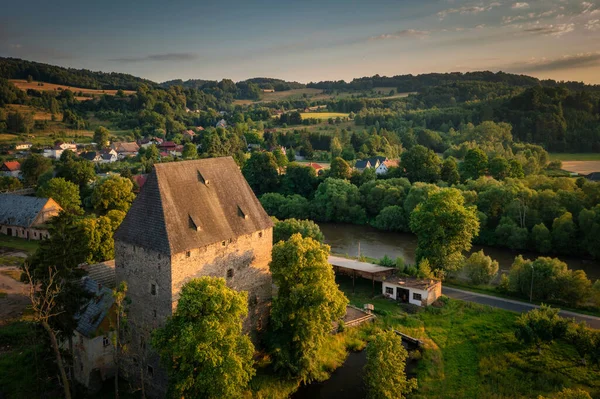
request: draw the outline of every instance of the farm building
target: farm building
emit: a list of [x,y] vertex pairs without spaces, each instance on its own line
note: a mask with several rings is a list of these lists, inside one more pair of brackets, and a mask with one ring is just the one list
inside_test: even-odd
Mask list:
[[128,157],[137,155],[140,147],[136,142],[115,142],[117,143],[112,143],[111,148],[116,151],[117,155],[119,159],[123,159]]
[[382,162],[381,162],[379,166],[376,169],[376,174],[379,175],[383,175],[388,173],[390,167],[398,167],[399,165],[399,160],[386,160]]
[[0,167],[0,175],[8,176],[13,177],[19,177],[21,172],[20,171],[20,163],[17,161],[5,161]]
[[130,329],[134,338],[122,369],[130,371],[125,377],[133,384],[140,383],[140,369],[144,369],[144,378],[147,394],[156,397],[163,397],[167,387],[167,373],[160,363],[158,355],[147,345],[152,331],[163,324],[176,308],[181,287],[191,279],[203,276],[225,277],[228,286],[236,290],[248,292],[249,314],[244,323],[244,330],[254,339],[266,325],[272,293],[271,278],[268,266],[271,259],[272,239],[272,222],[244,178],[233,158],[227,157],[170,163],[156,164],[122,223],[114,235],[116,280],[128,283]]
[[441,295],[442,285],[440,281],[427,279],[420,279],[409,277],[403,277],[393,276],[382,281],[382,292],[384,296],[397,300],[401,302],[408,303],[419,306],[429,306]]
[[42,198],[5,194],[0,195],[0,233],[11,236],[28,239],[40,240],[49,236],[46,224],[50,219],[58,214],[62,208],[52,198]]
[[359,171],[361,172],[365,170],[365,169],[369,169],[373,167],[372,166],[369,160],[359,160],[357,161],[356,162],[354,168]]
[[19,143],[15,145],[15,150],[28,150],[32,147],[32,143]]

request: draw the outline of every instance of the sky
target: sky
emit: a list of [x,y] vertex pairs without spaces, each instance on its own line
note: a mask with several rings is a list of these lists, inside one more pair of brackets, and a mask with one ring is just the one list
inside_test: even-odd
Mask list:
[[0,14],[0,56],[20,58],[75,68],[128,73],[160,82],[172,79],[232,79],[236,81],[254,77],[270,77],[303,82],[327,80],[350,80],[356,77],[485,70],[521,73],[538,77],[600,84],[600,0],[465,1],[461,0],[226,0],[214,1],[192,0],[108,0],[91,2],[78,0],[31,0],[25,4],[12,1],[2,6]]

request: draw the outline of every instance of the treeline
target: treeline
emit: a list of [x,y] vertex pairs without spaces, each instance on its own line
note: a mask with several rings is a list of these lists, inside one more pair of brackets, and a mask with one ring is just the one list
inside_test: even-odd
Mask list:
[[375,75],[371,77],[354,78],[349,84],[342,80],[334,81],[310,82],[306,87],[327,90],[354,90],[358,91],[363,90],[370,90],[379,87],[384,87],[395,88],[399,92],[409,92],[420,91],[426,87],[438,86],[458,82],[472,81],[498,83],[504,83],[511,86],[528,87],[541,85],[550,87],[561,86],[576,90],[588,89],[591,90],[600,90],[600,86],[596,85],[587,85],[577,82],[557,82],[553,80],[540,80],[531,76],[513,74],[501,72],[495,73],[487,71],[462,73],[458,72],[450,73],[433,73],[417,75],[400,75],[389,77]]
[[[288,90],[305,88],[306,85],[296,82],[290,82],[279,79],[258,77],[245,80],[237,83],[255,84],[261,89],[272,89],[276,91],[288,91]],[[191,79],[184,81],[181,79],[175,79],[177,80],[172,80],[161,83],[161,86],[167,88],[171,86],[181,86],[187,88],[201,89],[211,85],[216,85],[218,81],[205,80],[199,79]]]
[[93,89],[116,90],[120,89],[129,90],[135,90],[143,84],[154,88],[157,84],[149,80],[133,76],[133,75],[112,72],[110,73],[80,69],[67,68],[14,58],[4,58],[0,57],[0,76],[9,79],[27,79],[30,75],[34,80],[57,84]]

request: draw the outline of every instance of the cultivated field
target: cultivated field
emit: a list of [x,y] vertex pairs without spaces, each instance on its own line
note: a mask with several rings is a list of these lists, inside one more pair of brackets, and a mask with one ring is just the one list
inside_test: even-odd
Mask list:
[[550,153],[550,160],[560,160],[564,162],[567,161],[600,161],[600,153]]
[[570,172],[574,172],[580,174],[588,174],[594,172],[600,172],[600,160],[596,161],[562,161],[562,169]]
[[270,93],[263,93],[262,97],[262,101],[269,102],[274,101],[278,101],[303,98],[305,96],[311,98],[323,92],[319,89],[307,88],[302,89],[294,89],[286,91],[282,91]]
[[[89,95],[93,97],[77,97],[78,100],[88,100],[95,96],[100,96],[105,94],[112,95],[116,94],[118,90],[101,90],[82,88],[63,85],[59,85],[50,83],[31,81],[33,82],[28,82],[25,80],[19,80],[11,79],[10,82],[23,91],[27,91],[28,89],[32,89],[40,91],[56,91],[69,89],[71,91],[77,94],[81,92],[85,95]],[[129,90],[124,90],[124,94],[132,94],[136,92]],[[42,83],[41,87],[38,83]]]
[[312,118],[322,120],[327,120],[330,118],[335,118],[339,117],[341,118],[348,117],[349,113],[324,112],[316,112],[312,113],[308,112],[310,113],[301,113],[302,120],[303,119]]

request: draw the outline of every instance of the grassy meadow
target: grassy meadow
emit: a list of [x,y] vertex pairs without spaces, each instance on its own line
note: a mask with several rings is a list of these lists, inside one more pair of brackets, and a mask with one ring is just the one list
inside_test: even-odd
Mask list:
[[[516,340],[513,330],[517,314],[507,311],[461,301],[449,300],[441,308],[431,307],[427,309],[405,308],[392,301],[382,298],[373,298],[371,282],[363,279],[356,279],[356,291],[352,293],[351,279],[339,276],[337,281],[352,303],[360,308],[365,303],[372,303],[380,316],[378,322],[387,327],[391,327],[424,341],[425,349],[417,369],[418,391],[410,395],[411,399],[490,398],[536,398],[540,395],[551,396],[565,387],[579,387],[590,392],[593,397],[600,395],[600,370],[596,367],[582,365],[579,357],[572,346],[562,341],[554,342],[539,354],[535,348],[523,345]],[[381,284],[375,284],[375,294],[381,293]]]
[[600,153],[549,153],[551,161],[555,160],[559,160],[564,162],[567,161],[600,161]]
[[[10,79],[10,82],[14,84],[18,88],[24,91],[31,89],[39,91],[50,91],[69,90],[77,94],[82,93],[88,96],[80,96],[76,98],[79,100],[88,100],[96,96],[109,95],[115,95],[118,90],[112,90],[90,89],[50,83],[33,81],[29,82],[26,80],[14,79]],[[135,91],[127,90],[122,91],[127,95],[136,93]]]
[[311,119],[327,120],[330,118],[335,118],[339,117],[342,118],[347,117],[350,115],[348,113],[326,112],[310,112],[306,113],[301,113],[300,112],[302,119],[308,119],[313,118]]

